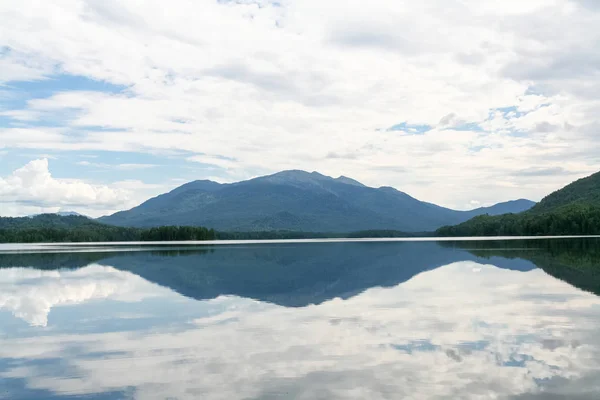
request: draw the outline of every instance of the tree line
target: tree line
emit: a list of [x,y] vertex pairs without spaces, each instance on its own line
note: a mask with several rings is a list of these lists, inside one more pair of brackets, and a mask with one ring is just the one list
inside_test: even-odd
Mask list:
[[105,242],[128,241],[167,241],[240,240],[295,239],[342,238],[371,238],[394,237],[409,237],[427,235],[432,235],[425,233],[408,233],[392,230],[369,230],[346,233],[322,232],[309,232],[282,230],[242,232],[220,232],[203,227],[187,226],[166,226],[147,228],[122,227],[104,224],[82,216],[61,216],[54,214],[43,214],[32,217],[0,217],[0,243],[32,243],[55,242]]
[[508,214],[497,216],[482,215],[455,226],[446,226],[435,231],[438,236],[538,236],[563,235],[600,235],[600,207],[591,204],[575,203],[561,207],[545,213],[534,213],[528,212],[517,214]]
[[50,227],[30,228],[0,228],[0,243],[30,243],[53,242],[105,242],[128,241],[185,241],[192,240],[203,241],[216,239],[217,235],[214,230],[203,227],[173,226],[167,226],[152,228],[132,228],[118,227],[99,224],[68,228],[54,228]]

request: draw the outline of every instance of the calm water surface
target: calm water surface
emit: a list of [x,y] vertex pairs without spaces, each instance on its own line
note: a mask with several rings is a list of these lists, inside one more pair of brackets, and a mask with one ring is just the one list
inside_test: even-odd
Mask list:
[[551,239],[514,241],[291,243],[188,246],[178,245],[164,246],[0,247],[0,399],[14,399],[427,399],[600,399],[600,297],[600,239]]

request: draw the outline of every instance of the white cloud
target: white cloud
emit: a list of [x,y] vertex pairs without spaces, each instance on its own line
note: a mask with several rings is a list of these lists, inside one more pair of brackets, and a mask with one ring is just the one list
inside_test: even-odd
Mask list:
[[[597,117],[600,107],[595,95],[600,87],[597,68],[600,13],[587,0],[511,1],[478,0],[372,1],[367,9],[360,0],[330,0],[230,2],[174,0],[166,13],[157,0],[151,0],[142,8],[134,1],[71,0],[43,3],[27,0],[1,3],[0,45],[12,50],[1,60],[6,66],[0,80],[35,79],[55,73],[74,74],[127,87],[123,94],[71,90],[29,101],[27,105],[2,112],[25,126],[0,128],[0,146],[72,150],[100,150],[153,152],[185,150],[198,154],[189,159],[218,166],[229,181],[284,169],[299,168],[349,176],[374,186],[391,185],[423,199],[458,208],[469,203],[475,190],[483,204],[519,197],[538,198],[580,176],[594,172],[598,164]],[[431,126],[432,130],[422,135],[377,131],[404,122]],[[532,167],[549,169],[559,165],[566,171],[551,177],[521,176],[515,173]],[[39,127],[49,117],[60,119],[59,128]],[[516,107],[518,113],[494,111],[504,107]],[[353,157],[327,157],[332,154],[349,154]],[[98,131],[89,127],[105,127],[113,131]]]
[[[0,216],[22,216],[43,213],[51,213],[64,210],[75,211],[91,217],[96,217],[109,214],[136,206],[149,198],[173,189],[184,182],[174,180],[159,184],[155,183],[149,183],[135,179],[121,179],[118,175],[114,181],[107,184],[99,184],[78,179],[58,178],[53,177],[49,169],[48,159],[42,158],[30,162],[5,177],[0,177]],[[107,164],[82,161],[75,164],[119,171],[131,171],[154,168],[159,166],[152,164]]]
[[[200,393],[207,399],[266,398],[286,393],[287,398],[378,399],[409,397],[417,399],[482,398],[505,398],[525,394],[544,394],[543,390],[557,390],[548,384],[561,379],[574,382],[565,398],[592,390],[599,366],[600,344],[597,337],[599,297],[576,289],[537,270],[526,272],[511,271],[471,262],[459,262],[417,275],[409,281],[392,288],[373,288],[345,301],[338,299],[302,308],[286,308],[231,296],[193,303],[193,308],[200,316],[182,326],[170,323],[132,332],[83,333],[78,329],[76,335],[54,331],[41,332],[30,338],[5,338],[0,349],[0,358],[46,360],[37,367],[20,368],[16,365],[3,371],[0,377],[26,379],[28,389],[48,390],[60,394],[81,395],[134,387],[139,399],[181,398]],[[144,282],[134,275],[96,266],[80,270],[79,276],[44,272],[39,283],[20,269],[0,271],[0,283],[15,284],[4,303],[66,304],[86,310],[85,302],[91,300],[89,293],[111,292],[117,286],[122,297],[110,297],[116,300],[129,301],[153,294],[161,296],[163,304],[182,301],[180,297]],[[46,370],[58,356],[79,374],[60,379]],[[137,308],[161,317],[161,308],[151,304]],[[68,286],[66,293],[85,294],[63,301],[62,286]],[[110,309],[118,320],[121,312],[113,304]],[[32,294],[35,287],[40,294],[39,299]],[[61,327],[60,332],[69,332],[69,327]],[[90,291],[92,281],[98,284]]]
[[76,180],[58,179],[53,178],[48,168],[48,159],[39,159],[30,162],[23,167],[18,169],[8,176],[0,179],[0,193],[3,215],[6,204],[14,203],[43,208],[56,207],[79,207],[84,206],[92,210],[102,210],[118,208],[131,203],[131,194],[128,190],[112,188],[105,185],[95,185]]
[[28,56],[22,53],[16,53],[12,51],[3,50],[0,43],[0,88],[6,84],[6,82],[17,81],[22,81],[43,80],[45,76],[53,72],[52,64],[49,64],[39,60],[35,55],[31,56]]
[[237,165],[236,161],[233,159],[208,155],[198,155],[194,156],[191,156],[186,159],[189,161],[216,166],[226,169],[235,168]]
[[109,267],[92,265],[75,271],[64,270],[42,271],[29,268],[19,268],[3,269],[0,275],[0,309],[8,310],[16,317],[22,319],[32,326],[48,326],[48,316],[52,308],[83,303],[88,301],[102,299],[113,299],[123,301],[136,301],[166,293],[168,290],[149,283],[138,276]]
[[159,165],[153,164],[127,163],[117,164],[112,164],[100,163],[92,162],[84,160],[85,161],[80,161],[75,164],[83,166],[95,167],[105,169],[130,170],[147,169],[156,167]]
[[151,184],[138,180],[120,180],[122,181],[117,181],[111,184],[114,188],[121,189],[129,191],[141,191],[146,194],[148,191],[158,193],[162,193],[166,190],[167,192],[173,189],[177,186],[179,186],[174,183],[166,184]]

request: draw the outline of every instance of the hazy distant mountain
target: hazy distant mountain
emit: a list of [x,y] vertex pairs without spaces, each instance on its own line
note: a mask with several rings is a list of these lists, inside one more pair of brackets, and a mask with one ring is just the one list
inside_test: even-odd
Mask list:
[[56,214],[60,216],[81,216],[86,217],[85,215],[72,211],[60,211],[55,213]]
[[[43,213],[46,214],[51,214],[61,216],[79,216],[88,218],[88,217],[82,214],[72,211],[58,211],[60,212],[52,213]],[[35,217],[44,214],[32,214],[34,215],[30,215],[27,217]]]
[[531,207],[534,203],[526,200],[499,204],[492,207],[469,211],[457,211],[420,201],[391,187],[372,188],[346,177],[333,178],[314,172],[292,170],[231,184],[221,184],[206,180],[190,182],[167,193],[151,199],[132,209],[101,218],[101,222],[123,226],[200,225],[223,231],[287,230],[321,232],[348,232],[371,229],[393,229],[407,232],[432,231],[444,225],[460,223],[483,213],[501,213],[508,209],[522,211]]
[[520,199],[501,203],[488,207],[479,208],[470,212],[479,215],[488,214],[492,216],[505,214],[510,213],[519,213],[530,209],[536,205],[536,203],[532,201],[524,199]]

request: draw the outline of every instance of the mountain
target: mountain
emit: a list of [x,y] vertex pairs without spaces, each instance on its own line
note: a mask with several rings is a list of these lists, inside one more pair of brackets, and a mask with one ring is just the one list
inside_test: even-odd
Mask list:
[[484,207],[474,210],[470,211],[471,214],[480,215],[488,214],[489,215],[499,215],[511,213],[519,213],[530,209],[536,205],[536,203],[530,200],[522,199],[515,200],[501,203],[488,207]]
[[508,235],[512,236],[535,235],[585,235],[600,234],[600,172],[576,181],[559,190],[552,193],[530,209],[520,213],[497,215],[482,215],[455,226],[446,226],[439,229],[436,234],[443,236],[501,236]]
[[331,178],[316,172],[309,173],[304,171],[291,170],[227,185],[205,180],[190,182],[168,193],[155,197],[132,209],[101,218],[100,222],[122,226],[147,227],[165,225],[199,225],[211,227],[220,231],[252,231],[283,230],[313,232],[347,232],[380,229],[390,229],[408,232],[432,231],[444,225],[461,223],[476,215],[501,212],[507,210],[522,211],[534,204],[527,201],[500,204],[490,208],[467,211],[457,211],[420,201],[391,187],[372,188],[348,177]]

